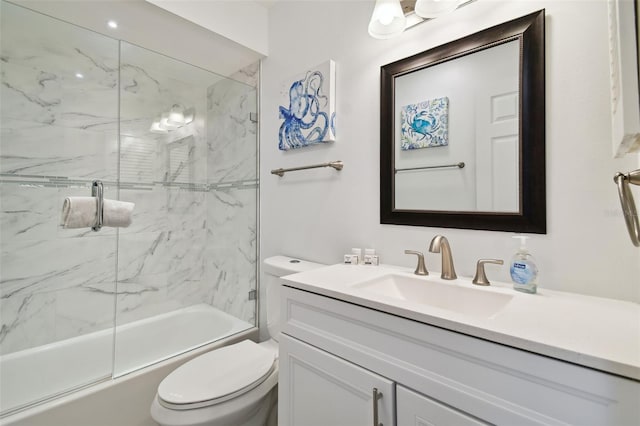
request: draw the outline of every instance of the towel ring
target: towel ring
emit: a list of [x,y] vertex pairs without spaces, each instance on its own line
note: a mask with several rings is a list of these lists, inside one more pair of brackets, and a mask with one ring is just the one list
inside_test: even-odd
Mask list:
[[638,215],[632,193],[629,187],[629,184],[640,185],[640,169],[625,174],[619,172],[614,175],[614,182],[617,184],[619,196],[626,225],[633,245],[640,248],[640,225]]
[[103,183],[99,180],[94,180],[92,183],[91,195],[96,198],[97,207],[96,214],[96,219],[95,224],[92,228],[93,231],[98,232],[102,228],[103,224],[103,207],[104,203],[103,188]]

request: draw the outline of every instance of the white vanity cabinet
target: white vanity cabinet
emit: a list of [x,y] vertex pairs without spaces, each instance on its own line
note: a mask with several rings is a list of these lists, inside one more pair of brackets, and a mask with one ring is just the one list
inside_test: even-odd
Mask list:
[[282,290],[282,333],[280,346],[279,423],[286,426],[327,425],[373,425],[373,387],[384,394],[378,401],[379,422],[385,425],[467,425],[490,424],[519,425],[564,424],[587,425],[640,425],[640,382],[495,343],[317,294],[286,286]]
[[397,412],[397,424],[405,426],[477,426],[488,425],[486,423],[474,418],[425,396],[412,391],[398,384],[396,390]]
[[[318,426],[369,426],[374,424],[374,414],[382,425],[391,426],[394,420],[394,382],[288,336],[280,336],[279,381],[286,384],[279,387],[279,397],[282,402],[279,406],[279,425]],[[374,404],[374,389],[377,396]]]

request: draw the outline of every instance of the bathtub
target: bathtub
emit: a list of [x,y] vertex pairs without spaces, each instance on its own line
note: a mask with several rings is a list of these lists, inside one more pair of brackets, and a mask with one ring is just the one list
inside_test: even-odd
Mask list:
[[123,376],[147,366],[203,346],[207,343],[219,340],[253,328],[251,324],[236,318],[208,305],[200,304],[118,326],[115,330],[115,352],[113,329],[108,329],[0,356],[0,407],[3,417],[36,403],[46,401],[62,394],[66,394],[93,386],[98,382],[114,382],[113,378]]

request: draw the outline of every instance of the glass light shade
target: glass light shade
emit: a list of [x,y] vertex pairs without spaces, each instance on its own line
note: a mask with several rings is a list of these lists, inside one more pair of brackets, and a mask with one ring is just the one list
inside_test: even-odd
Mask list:
[[184,108],[178,104],[174,104],[171,109],[168,115],[167,123],[174,126],[179,127],[183,126],[185,123]]
[[169,132],[167,130],[162,128],[160,124],[160,118],[159,118],[155,120],[154,121],[149,130],[152,133],[165,134]]
[[422,18],[430,19],[438,17],[455,10],[460,4],[460,0],[417,0],[415,7],[415,13]]
[[164,113],[161,115],[160,122],[160,128],[162,128],[166,130],[175,130],[179,127],[175,125],[170,123],[169,122],[169,113]]
[[184,123],[185,125],[190,123],[194,121],[195,115],[195,109],[193,108],[189,108],[184,111]]
[[368,28],[368,32],[372,37],[380,39],[386,39],[398,35],[404,31],[406,24],[406,19],[399,0],[377,0],[372,15]]

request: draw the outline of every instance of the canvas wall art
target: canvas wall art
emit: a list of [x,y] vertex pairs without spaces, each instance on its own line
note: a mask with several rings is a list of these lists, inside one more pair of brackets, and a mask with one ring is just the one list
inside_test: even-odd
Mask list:
[[331,59],[284,82],[281,91],[281,100],[279,108],[279,116],[281,123],[279,130],[279,150],[285,150],[304,147],[314,144],[335,141],[335,63]]
[[448,126],[449,98],[443,97],[401,107],[401,150],[407,150],[443,146],[448,145]]

